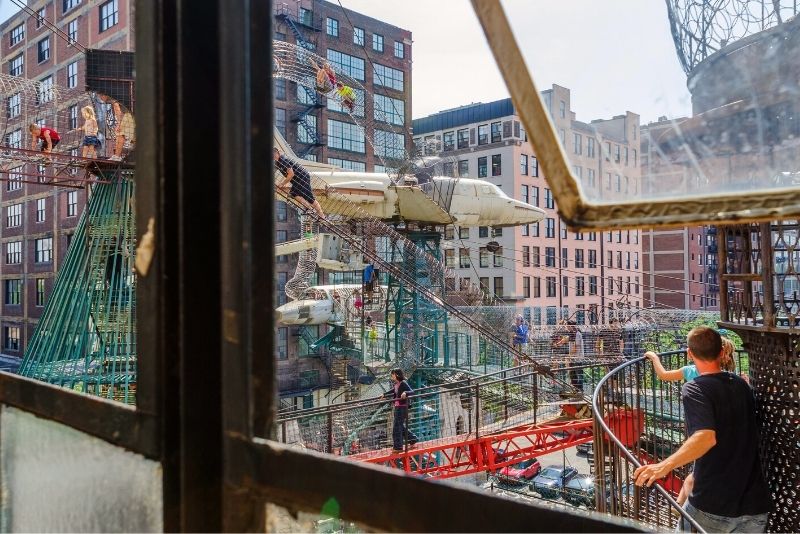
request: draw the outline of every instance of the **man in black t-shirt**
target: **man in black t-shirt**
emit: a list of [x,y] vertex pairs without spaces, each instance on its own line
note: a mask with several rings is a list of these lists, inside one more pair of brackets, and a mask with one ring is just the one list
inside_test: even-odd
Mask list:
[[285,188],[288,183],[291,182],[290,196],[294,197],[299,203],[308,209],[314,209],[322,219],[326,217],[319,203],[315,198],[312,189],[311,180],[311,176],[307,170],[298,162],[280,153],[279,148],[274,148],[273,154],[276,168],[286,178],[276,187],[281,188]]
[[[688,333],[688,354],[695,364],[700,376],[684,384],[682,390],[688,438],[676,452],[661,462],[640,467],[634,473],[636,484],[649,486],[675,469],[694,461],[694,485],[685,507],[686,512],[707,532],[764,532],[767,525],[767,514],[770,508],[769,490],[763,477],[758,448],[758,434],[753,393],[747,383],[735,374],[722,371],[720,367],[722,344],[720,335],[713,329],[706,327],[697,327]],[[683,519],[681,529],[689,531],[688,523]]]

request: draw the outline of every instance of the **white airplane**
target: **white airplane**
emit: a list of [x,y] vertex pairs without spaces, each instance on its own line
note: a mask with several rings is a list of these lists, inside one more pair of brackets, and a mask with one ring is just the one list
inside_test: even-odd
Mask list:
[[[343,324],[348,316],[356,312],[355,304],[356,299],[365,297],[356,293],[361,291],[362,287],[360,284],[338,284],[336,285],[323,285],[310,287],[296,300],[289,302],[277,308],[277,321],[284,324],[291,325]],[[370,306],[376,304],[380,307],[385,299],[386,286],[376,286],[371,296]]]
[[[545,219],[545,211],[526,203],[510,198],[496,185],[480,179],[434,176],[428,183],[418,184],[415,177],[409,176],[396,185],[386,173],[363,173],[341,170],[329,164],[299,159],[277,129],[273,133],[275,146],[288,156],[300,161],[311,174],[314,193],[326,213],[345,214],[354,218],[371,216],[386,220],[401,220],[431,224],[455,224],[461,226],[490,226],[494,227],[513,226],[533,223]],[[352,204],[341,202],[342,197],[362,207],[361,213],[353,213]]]
[[324,234],[316,234],[311,237],[275,244],[275,256],[288,255],[306,250],[317,249],[317,255],[316,262],[319,267],[327,270],[342,271],[363,271],[367,264],[363,259],[363,254],[350,249],[345,241],[337,235]]

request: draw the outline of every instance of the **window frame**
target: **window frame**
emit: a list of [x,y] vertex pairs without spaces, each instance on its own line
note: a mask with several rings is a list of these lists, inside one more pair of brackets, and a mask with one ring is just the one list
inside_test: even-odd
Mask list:
[[[98,11],[99,33],[102,33],[109,30],[119,24],[119,5],[118,0],[108,0],[98,6]],[[109,12],[108,9],[113,8],[113,11]]]

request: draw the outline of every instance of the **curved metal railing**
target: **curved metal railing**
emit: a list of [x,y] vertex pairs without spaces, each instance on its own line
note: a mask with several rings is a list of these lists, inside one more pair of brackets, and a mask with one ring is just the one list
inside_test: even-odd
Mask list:
[[[597,475],[596,506],[598,511],[637,520],[660,529],[675,529],[680,518],[684,518],[696,531],[702,532],[701,528],[678,504],[676,500],[688,471],[688,465],[675,470],[648,489],[634,486],[633,472],[642,464],[658,462],[676,451],[685,439],[685,427],[680,393],[682,382],[666,382],[658,379],[652,366],[646,358],[640,357],[626,362],[615,368],[598,383],[592,401],[595,418],[594,435],[595,471]],[[682,350],[659,354],[665,369],[675,369],[687,364],[686,352]],[[737,372],[748,372],[748,362],[746,353],[737,352]]]

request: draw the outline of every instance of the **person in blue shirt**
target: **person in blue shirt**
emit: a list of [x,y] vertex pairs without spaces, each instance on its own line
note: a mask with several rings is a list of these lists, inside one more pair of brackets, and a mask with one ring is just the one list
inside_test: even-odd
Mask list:
[[[529,327],[522,315],[516,315],[514,326],[512,325],[510,333],[512,347],[517,350],[522,352],[524,351],[529,339]],[[519,360],[516,354],[514,356],[514,367],[520,364]]]
[[[677,381],[681,380],[688,382],[697,378],[700,374],[697,369],[696,365],[692,363],[673,370],[666,370],[655,352],[647,351],[644,356],[650,360],[659,379],[666,381]],[[722,371],[735,372],[735,364],[733,358],[735,347],[729,339],[722,337],[723,351],[723,356],[720,363]],[[692,361],[691,355],[688,355],[689,360]]]

